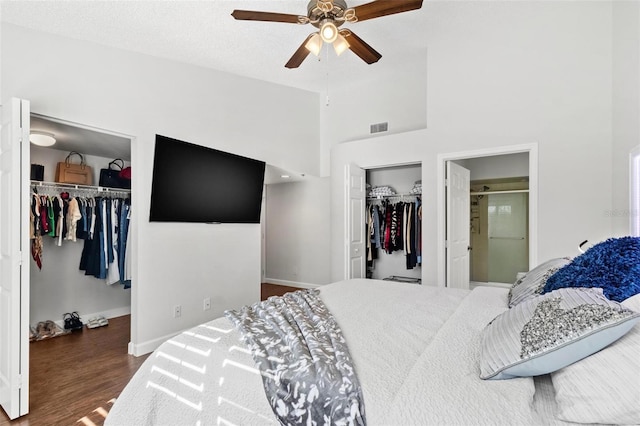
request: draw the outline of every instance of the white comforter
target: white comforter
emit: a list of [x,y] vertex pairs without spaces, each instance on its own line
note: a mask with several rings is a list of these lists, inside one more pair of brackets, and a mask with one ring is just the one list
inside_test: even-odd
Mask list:
[[[346,338],[363,390],[367,423],[371,425],[394,425],[541,424],[541,420],[532,409],[534,390],[533,379],[527,378],[498,381],[483,381],[478,378],[479,333],[489,321],[507,308],[507,290],[483,287],[468,291],[383,281],[359,279],[344,281],[320,288],[322,299],[338,321]],[[178,335],[161,345],[142,366],[119,397],[107,418],[105,425],[240,425],[277,423],[266,400],[260,376],[251,357],[228,320],[219,318]]]

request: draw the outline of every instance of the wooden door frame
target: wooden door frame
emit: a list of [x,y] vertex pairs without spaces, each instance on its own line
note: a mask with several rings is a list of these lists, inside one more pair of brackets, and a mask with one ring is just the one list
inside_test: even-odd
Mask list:
[[445,178],[446,162],[456,160],[523,153],[529,153],[529,263],[530,267],[537,265],[538,239],[538,143],[524,144],[458,152],[438,154],[437,159],[437,255],[438,262],[437,274],[439,286],[447,286],[446,273],[447,254],[445,245],[446,233],[446,222],[448,215],[446,210],[445,187]]

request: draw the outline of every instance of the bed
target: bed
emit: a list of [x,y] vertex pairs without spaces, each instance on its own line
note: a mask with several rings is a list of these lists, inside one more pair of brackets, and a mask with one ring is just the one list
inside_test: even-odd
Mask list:
[[[625,305],[625,328],[609,347],[575,364],[583,368],[555,377],[556,373],[496,380],[481,380],[487,325],[517,310],[509,306],[519,294],[511,289],[486,287],[464,290],[368,279],[351,279],[320,287],[319,296],[338,323],[347,342],[362,390],[366,409],[366,422],[370,425],[459,425],[476,424],[509,425],[572,424],[567,419],[587,423],[640,423],[640,325],[635,325],[640,316],[640,299],[633,297],[633,304]],[[144,363],[117,399],[104,424],[110,426],[135,425],[248,425],[279,424],[265,396],[261,375],[239,333],[227,318],[223,317],[190,329],[163,343]],[[592,402],[603,396],[597,392],[609,394],[621,407],[616,413],[606,414],[600,406],[594,409],[596,414],[580,419],[585,412],[584,405],[612,404],[608,401]],[[594,373],[613,363],[622,370],[612,383],[601,384],[599,375]],[[546,273],[534,270],[527,275],[539,283],[541,277],[548,279],[551,268],[548,264],[543,267]],[[595,389],[596,395],[570,394],[574,389],[589,391]],[[618,347],[627,357],[622,364],[616,351]],[[611,371],[602,371],[602,380],[610,380]]]

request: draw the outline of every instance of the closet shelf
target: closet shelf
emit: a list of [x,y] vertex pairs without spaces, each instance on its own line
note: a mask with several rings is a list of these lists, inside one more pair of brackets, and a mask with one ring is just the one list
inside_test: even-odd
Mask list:
[[392,198],[396,198],[415,197],[421,197],[422,195],[423,194],[411,193],[398,193],[400,194],[386,195],[367,196],[367,200],[376,200]]
[[51,182],[37,181],[31,180],[31,186],[39,188],[77,190],[94,192],[113,193],[121,193],[130,194],[131,190],[129,189],[115,188],[96,186],[76,184],[65,183]]

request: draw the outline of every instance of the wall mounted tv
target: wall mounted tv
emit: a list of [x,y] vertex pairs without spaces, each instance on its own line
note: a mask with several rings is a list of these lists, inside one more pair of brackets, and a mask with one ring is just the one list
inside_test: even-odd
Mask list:
[[250,223],[259,223],[261,210],[265,166],[264,162],[163,136],[156,135],[150,210],[150,222]]

